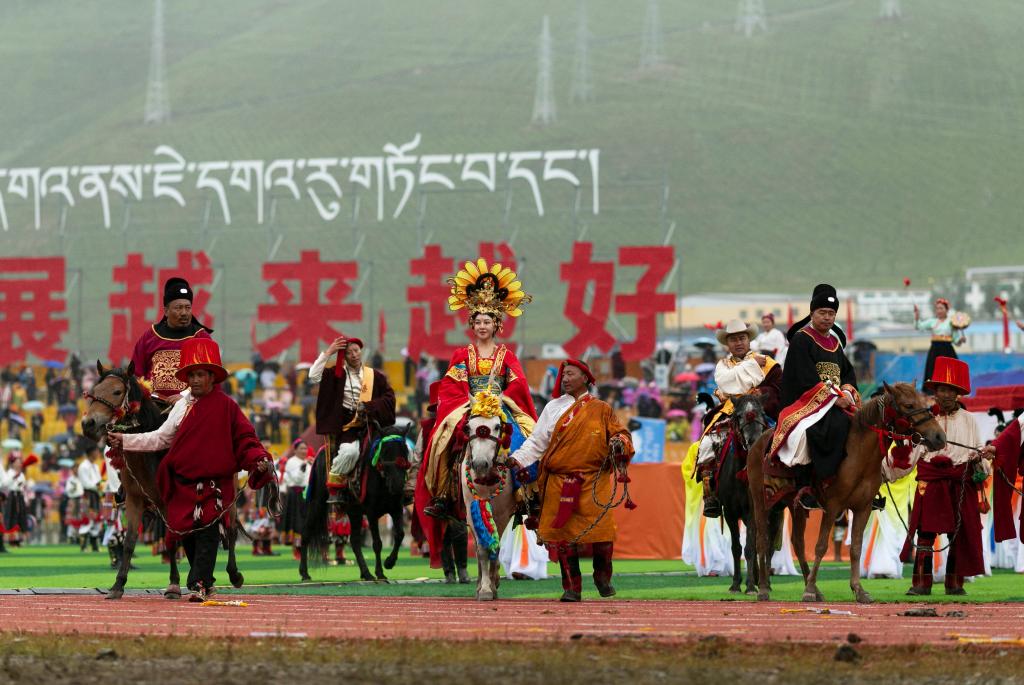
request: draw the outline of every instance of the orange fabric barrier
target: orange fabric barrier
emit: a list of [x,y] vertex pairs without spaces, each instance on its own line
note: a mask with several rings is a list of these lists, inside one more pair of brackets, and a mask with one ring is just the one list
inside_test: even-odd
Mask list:
[[684,493],[680,463],[634,464],[629,469],[631,498],[638,504],[637,508],[630,511],[621,506],[612,511],[618,529],[614,552],[614,557],[618,559],[680,559],[684,522]]

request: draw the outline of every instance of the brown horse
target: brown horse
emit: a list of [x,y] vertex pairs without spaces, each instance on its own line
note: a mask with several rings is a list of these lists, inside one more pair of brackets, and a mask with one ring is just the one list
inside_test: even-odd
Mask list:
[[[133,362],[127,368],[106,369],[97,361],[99,379],[87,395],[88,404],[82,420],[83,434],[97,442],[104,440],[109,429],[129,433],[138,433],[156,430],[167,417],[143,389],[135,376]],[[106,599],[120,599],[123,594],[144,511],[148,508],[162,518],[166,518],[166,509],[156,483],[157,466],[164,452],[124,452],[124,466],[119,468],[121,481],[125,496],[125,529],[124,550],[115,582],[108,592]],[[235,546],[238,530],[234,502],[223,520],[225,531],[225,546],[228,552],[227,572],[232,585],[237,588],[242,586],[244,578],[238,570],[235,555]],[[164,594],[169,600],[181,598],[180,579],[176,557],[176,548],[169,551],[170,563],[169,584]],[[276,481],[272,481],[270,487],[276,487]]]
[[[887,447],[893,433],[912,432],[916,442],[923,441],[932,451],[945,446],[945,434],[930,411],[930,402],[909,383],[898,383],[892,387],[884,383],[884,394],[870,400],[852,416],[846,444],[846,454],[832,483],[825,489],[821,498],[824,510],[815,547],[815,561],[806,581],[803,601],[825,601],[815,583],[821,562],[828,549],[828,537],[838,513],[848,509],[853,512],[850,569],[850,587],[859,603],[869,603],[873,600],[860,583],[860,557],[863,533],[871,510],[871,504],[882,482],[881,466],[885,453],[880,447],[880,430],[888,434]],[[772,438],[772,431],[765,431],[748,452],[747,470],[757,529],[757,552],[762,568],[770,568],[769,541],[766,522],[768,517],[764,485],[763,458]],[[758,600],[769,600],[770,592],[767,574],[760,574]]]

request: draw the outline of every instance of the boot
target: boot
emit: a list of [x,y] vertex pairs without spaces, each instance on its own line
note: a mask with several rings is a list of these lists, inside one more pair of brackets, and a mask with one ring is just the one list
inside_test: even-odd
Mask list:
[[722,512],[722,507],[720,502],[714,493],[714,489],[711,482],[711,470],[704,470],[702,473],[703,497],[704,499],[703,514],[705,518],[717,518],[721,516]]
[[280,553],[273,551],[271,545],[271,540],[266,539],[261,541],[262,549],[262,554],[265,556],[279,556]]
[[[912,596],[925,596],[930,595],[933,582],[932,563],[932,551],[929,544],[919,534],[918,541],[919,546],[928,546],[928,549],[920,549],[915,552],[913,573],[912,578],[912,587],[908,590],[906,594]],[[934,536],[930,539],[934,542]]]
[[812,465],[806,465],[796,468],[796,482],[798,490],[795,497],[795,501],[802,507],[807,510],[822,509],[813,487]]
[[80,552],[85,552],[88,542],[88,536],[83,535],[79,535],[79,542]]
[[98,536],[94,535],[90,535],[90,541],[91,549],[94,553],[99,551],[98,540]]
[[593,551],[593,579],[596,587],[601,597],[610,597],[616,594],[615,588],[611,585],[612,569],[613,542],[602,542],[600,543],[593,543],[592,547]]
[[964,576],[958,574],[952,573],[947,570],[944,581],[945,593],[947,595],[963,596],[967,594],[963,586],[964,582]]
[[582,580],[579,565],[578,547],[574,544],[560,543],[558,547],[559,563],[562,579],[563,594],[560,599],[561,602],[580,602],[582,598]]
[[470,584],[472,581],[470,577],[466,566],[458,566],[457,569],[458,582],[461,584]]
[[253,543],[252,556],[262,556],[263,554],[261,547],[260,541],[254,539]]
[[448,513],[448,509],[447,502],[442,498],[434,498],[430,503],[423,508],[423,512],[430,517],[443,519],[447,517]]
[[346,562],[344,554],[344,543],[335,543],[335,560],[337,565],[344,566]]

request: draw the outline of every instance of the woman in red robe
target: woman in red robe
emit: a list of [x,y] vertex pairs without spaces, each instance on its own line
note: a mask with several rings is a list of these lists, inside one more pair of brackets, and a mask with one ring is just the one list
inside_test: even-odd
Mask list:
[[461,501],[458,478],[454,477],[451,464],[464,444],[463,424],[468,417],[472,397],[477,392],[487,390],[502,395],[505,418],[513,427],[511,449],[516,449],[532,432],[537,416],[524,371],[514,353],[495,339],[500,332],[505,314],[516,317],[522,314],[520,306],[533,298],[523,292],[514,272],[497,264],[489,267],[482,258],[475,263],[470,262],[449,282],[452,286],[449,308],[453,310],[467,309],[471,312],[468,321],[474,339],[472,343],[455,351],[439,389],[436,420],[424,451],[424,460],[419,471],[415,498],[417,511],[428,540],[432,568],[441,568],[440,550],[446,518],[463,518],[464,514],[456,504]]

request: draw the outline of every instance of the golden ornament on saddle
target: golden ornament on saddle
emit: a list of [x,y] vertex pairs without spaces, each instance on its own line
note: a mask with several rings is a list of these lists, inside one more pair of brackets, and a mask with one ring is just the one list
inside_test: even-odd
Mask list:
[[501,414],[501,401],[498,395],[485,391],[478,391],[473,398],[470,415],[488,418],[492,418]]
[[964,330],[971,324],[971,316],[965,312],[957,311],[950,316],[950,325],[955,329]]
[[481,258],[474,263],[467,261],[463,269],[447,281],[452,286],[448,300],[449,309],[455,311],[467,307],[472,314],[485,313],[500,319],[506,314],[513,317],[518,317],[523,313],[521,306],[532,301],[532,296],[523,291],[521,282],[517,280],[514,271],[497,263],[489,267],[485,259]]

